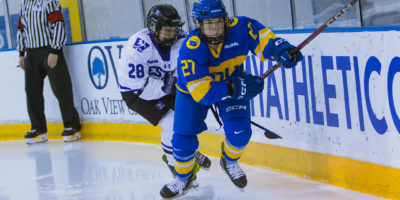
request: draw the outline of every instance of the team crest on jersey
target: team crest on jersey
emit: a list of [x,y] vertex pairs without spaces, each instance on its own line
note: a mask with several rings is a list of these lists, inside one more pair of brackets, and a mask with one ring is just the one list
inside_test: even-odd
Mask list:
[[150,45],[143,40],[144,39],[138,38],[137,39],[135,43],[134,42],[133,48],[137,50],[138,52],[142,53],[145,49],[149,47]]
[[190,37],[186,43],[186,46],[190,49],[195,49],[199,47],[200,43],[200,38],[197,36],[192,36],[191,39]]
[[235,17],[233,17],[229,19],[229,27],[233,27],[234,26],[238,23],[238,19]]

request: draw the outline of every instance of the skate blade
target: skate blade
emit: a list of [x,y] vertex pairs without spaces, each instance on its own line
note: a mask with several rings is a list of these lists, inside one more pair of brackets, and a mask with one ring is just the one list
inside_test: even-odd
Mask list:
[[189,188],[195,188],[199,187],[199,185],[197,181],[198,180],[193,180],[191,184],[191,187]]
[[[26,140],[26,144],[30,145],[34,144],[43,143],[48,141],[48,138],[46,134],[41,134],[43,135],[40,135],[35,138],[27,138]],[[37,138],[39,139],[36,139]]]
[[179,198],[184,196],[188,194],[190,191],[195,190],[198,188],[199,184],[197,182],[194,184],[192,184],[196,181],[193,181],[191,185],[192,186],[189,186],[185,191],[184,190],[182,194],[178,194],[177,196],[169,198],[161,198],[165,200],[170,200]]
[[73,135],[69,136],[63,136],[63,141],[65,142],[69,142],[76,141],[81,139],[81,134],[78,132]]
[[208,171],[210,170],[210,167],[206,168],[208,167],[202,167],[200,164],[200,168],[203,170]]

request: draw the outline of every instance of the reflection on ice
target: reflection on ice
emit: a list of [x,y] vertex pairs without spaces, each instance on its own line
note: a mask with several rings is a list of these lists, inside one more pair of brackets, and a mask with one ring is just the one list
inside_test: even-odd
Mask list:
[[[28,199],[33,200],[55,200],[59,199],[66,200],[149,200],[161,199],[159,192],[162,186],[172,180],[171,174],[161,159],[162,152],[159,146],[143,144],[112,142],[80,142],[64,143],[60,141],[56,141],[28,146],[22,141],[14,142],[0,142],[0,200]],[[291,199],[365,199],[380,199],[372,196],[351,191],[336,187],[254,167],[242,165],[247,174],[249,183],[244,192],[240,192],[223,172],[218,163],[219,159],[213,158],[213,163],[209,171],[200,170],[197,175],[199,187],[190,191],[187,195],[180,198],[188,200],[239,199],[263,199],[267,197],[274,200]]]
[[49,149],[49,145],[46,143],[41,143],[33,145],[27,146],[27,152],[26,154],[28,158],[33,158],[35,162],[36,176],[35,181],[36,179],[36,185],[38,197],[40,199],[57,199],[57,197],[53,191],[55,187],[55,183],[53,173],[52,161],[51,156]]
[[212,186],[210,185],[205,185],[207,186],[195,188],[191,190],[188,194],[180,198],[180,200],[213,200],[215,196],[215,192]]

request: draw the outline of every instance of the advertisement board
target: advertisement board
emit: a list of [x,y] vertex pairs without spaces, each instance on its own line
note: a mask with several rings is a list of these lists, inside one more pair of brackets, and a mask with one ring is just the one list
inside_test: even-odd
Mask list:
[[[284,139],[272,140],[265,138],[263,130],[253,127],[252,141],[348,158],[396,168],[400,168],[400,149],[396,147],[400,144],[400,56],[400,37],[397,31],[374,32],[323,33],[302,51],[304,58],[296,68],[288,69],[282,68],[266,78],[264,91],[251,102],[252,121],[257,123],[279,134]],[[83,122],[147,123],[143,118],[127,108],[119,93],[116,72],[121,51],[125,46],[125,40],[107,42],[70,45],[64,49],[72,78],[75,104]],[[2,94],[0,100],[0,124],[8,124],[29,123],[26,108],[23,73],[15,67],[17,62],[17,53],[12,51],[0,52],[1,67],[0,82]],[[58,105],[46,80],[45,89],[46,115],[49,122],[61,122]],[[259,75],[272,66],[274,62],[260,62],[256,56],[249,55],[245,63],[247,73]],[[207,121],[210,133],[224,134],[210,112]],[[293,44],[299,44],[308,34],[281,34]]]

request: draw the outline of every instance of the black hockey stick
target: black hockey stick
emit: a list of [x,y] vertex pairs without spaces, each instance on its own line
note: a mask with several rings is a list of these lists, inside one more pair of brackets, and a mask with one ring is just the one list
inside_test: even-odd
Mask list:
[[[251,120],[251,124],[252,124],[257,127],[265,131],[264,133],[265,137],[269,138],[270,139],[278,139],[282,138],[282,137],[273,132],[258,124],[252,121]],[[223,125],[223,124],[219,117],[219,115],[215,106],[215,104],[211,106],[210,107],[210,108],[217,122],[220,126],[220,129]]]
[[[293,55],[300,51],[302,48],[308,44],[323,31],[335,21],[343,14],[349,10],[358,0],[351,0],[351,2],[342,9],[327,21],[320,27],[315,31],[306,39],[294,49],[288,53],[291,55]],[[264,79],[282,66],[283,64],[284,63],[280,62],[279,63],[275,65],[266,72],[261,76],[261,79]]]
[[282,139],[282,137],[275,133],[256,123],[252,121],[251,120],[251,124],[265,131],[264,133],[265,137],[267,137],[269,139]]

